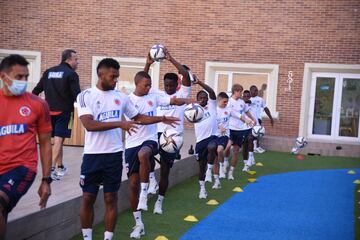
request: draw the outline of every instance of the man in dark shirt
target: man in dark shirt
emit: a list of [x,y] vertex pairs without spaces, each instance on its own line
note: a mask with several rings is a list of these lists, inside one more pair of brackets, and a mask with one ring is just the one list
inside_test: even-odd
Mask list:
[[79,76],[75,71],[78,65],[78,57],[75,51],[71,49],[67,49],[63,51],[60,65],[48,69],[44,73],[37,86],[33,89],[32,93],[38,95],[44,91],[45,95],[45,100],[49,103],[52,125],[53,129],[52,136],[54,138],[52,172],[51,174],[53,179],[58,180],[67,172],[67,168],[63,164],[62,157],[63,159],[63,143],[65,138],[71,138],[71,129],[74,107],[73,105],[76,100],[77,95],[80,93]]

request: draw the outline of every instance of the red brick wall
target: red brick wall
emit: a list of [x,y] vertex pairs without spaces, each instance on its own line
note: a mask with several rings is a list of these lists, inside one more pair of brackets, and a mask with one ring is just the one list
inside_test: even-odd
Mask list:
[[[267,127],[267,133],[272,135],[289,136],[297,136],[300,112],[302,79],[305,62],[355,64],[360,64],[360,0],[348,1],[337,0],[329,1],[279,1],[275,0],[247,1],[148,1],[136,4],[131,1],[118,1],[114,0],[102,1],[14,1],[0,1],[0,48],[37,51],[42,52],[42,71],[60,62],[60,52],[67,47],[77,49],[80,58],[79,73],[82,85],[89,85],[91,77],[91,57],[95,55],[130,57],[144,57],[152,44],[160,42],[165,44],[176,58],[190,66],[200,77],[204,77],[205,61],[218,61],[242,63],[256,63],[279,64],[280,68],[278,85],[277,108],[280,117],[276,122],[276,128]],[[288,93],[284,91],[288,71],[293,71],[293,93]],[[161,77],[167,71],[173,69],[167,62],[161,65]]]

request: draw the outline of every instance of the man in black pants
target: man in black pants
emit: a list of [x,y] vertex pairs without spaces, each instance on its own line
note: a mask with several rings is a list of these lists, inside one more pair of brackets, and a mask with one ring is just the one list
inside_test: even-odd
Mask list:
[[38,95],[44,91],[45,95],[45,99],[49,105],[52,125],[53,129],[52,135],[53,139],[53,158],[51,175],[53,179],[58,180],[67,172],[67,168],[63,164],[63,143],[65,138],[71,138],[71,127],[74,109],[73,105],[76,100],[77,95],[80,93],[79,76],[75,71],[78,65],[78,57],[75,50],[67,49],[63,51],[60,65],[48,69],[44,73],[37,86],[33,89],[32,93]]

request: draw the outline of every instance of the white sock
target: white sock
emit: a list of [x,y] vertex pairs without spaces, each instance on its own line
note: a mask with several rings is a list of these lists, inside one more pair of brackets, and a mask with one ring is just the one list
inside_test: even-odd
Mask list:
[[199,180],[199,184],[201,189],[204,188],[205,188],[205,181],[203,181]]
[[258,148],[257,147],[257,140],[255,140],[253,141],[254,149]]
[[147,196],[147,192],[149,184],[150,183],[147,183],[141,182],[141,189],[140,196]]
[[210,172],[213,168],[213,164],[207,164],[207,167]]
[[104,240],[112,240],[113,234],[113,232],[105,231],[104,236]]
[[219,175],[214,175],[215,181],[219,181]]
[[86,240],[92,240],[92,229],[90,228],[85,228],[87,229],[82,229],[83,239]]
[[158,197],[157,201],[158,201],[162,203],[164,198],[164,196],[160,195],[158,195]]
[[135,218],[136,225],[140,225],[144,224],[142,222],[141,215],[141,211],[135,211],[137,212],[133,212],[134,220]]
[[232,165],[230,168],[230,171],[234,171],[234,167]]
[[253,152],[249,152],[249,159],[254,159],[254,155]]
[[154,172],[150,172],[149,175],[149,177],[150,179],[155,178],[155,173]]
[[224,157],[224,162],[229,162],[229,157]]
[[224,162],[220,162],[219,165],[220,167],[224,167]]
[[243,160],[245,166],[246,165],[247,165],[248,160]]

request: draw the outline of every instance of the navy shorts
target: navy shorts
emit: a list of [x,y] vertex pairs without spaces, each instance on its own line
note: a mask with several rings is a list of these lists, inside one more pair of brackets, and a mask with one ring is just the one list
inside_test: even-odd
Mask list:
[[235,145],[238,145],[240,148],[244,142],[249,135],[250,134],[251,134],[252,129],[242,130],[231,130],[230,128],[230,138],[232,141],[234,146]]
[[103,185],[104,192],[117,192],[120,187],[122,175],[122,151],[114,153],[94,154],[84,154],[83,161],[81,166],[80,185],[83,191],[83,192],[87,192],[97,194],[99,189],[100,185]]
[[208,150],[207,148],[210,143],[214,143],[217,147],[218,142],[217,144],[218,137],[213,135],[197,143],[196,144],[195,149],[195,153],[196,153],[198,157],[197,158],[198,161],[201,161],[205,159],[207,161]]
[[227,136],[222,136],[218,137],[217,141],[218,145],[224,146],[222,147],[225,149],[228,143],[229,139],[229,137]]
[[9,205],[7,209],[6,209],[8,213],[14,208],[22,196],[25,195],[28,190],[31,186],[36,176],[36,172],[32,171],[27,168],[23,166],[19,166],[4,173],[0,175],[0,190],[4,192],[8,196],[9,200]]
[[170,167],[170,169],[173,165],[174,161],[176,158],[177,154],[179,154],[179,151],[178,151],[174,153],[169,153],[163,150],[160,145],[160,137],[162,133],[160,132],[158,132],[159,151],[161,165],[163,163],[164,163]]
[[52,115],[51,117],[52,129],[52,137],[56,136],[66,138],[70,138],[71,136],[71,126],[69,126],[69,122],[71,124],[73,123],[71,122],[73,117],[73,113],[71,112],[62,112],[61,114],[57,115]]
[[149,161],[155,161],[154,156],[159,152],[158,148],[158,144],[156,141],[148,140],[147,140],[140,145],[135,147],[126,149],[125,152],[125,159],[127,167],[128,168],[127,173],[127,174],[129,178],[132,173],[138,173],[139,171],[140,164],[138,156],[138,153],[142,147],[149,147],[152,151],[152,156]]

